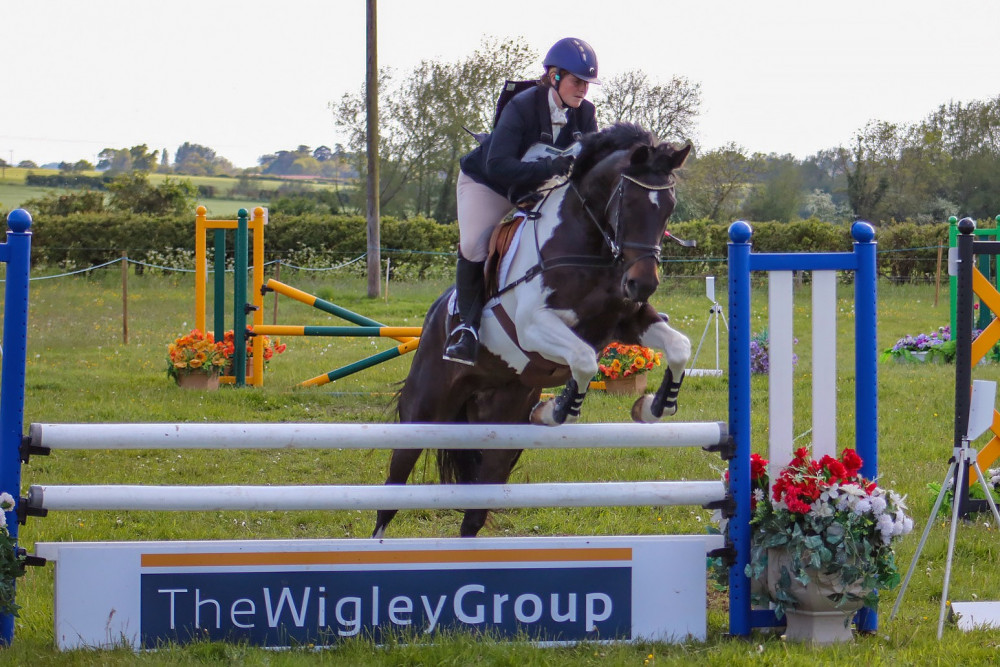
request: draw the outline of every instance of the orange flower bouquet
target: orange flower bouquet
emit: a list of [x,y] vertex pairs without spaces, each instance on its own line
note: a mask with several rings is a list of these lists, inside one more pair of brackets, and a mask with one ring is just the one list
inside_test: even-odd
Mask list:
[[594,379],[600,381],[621,379],[648,372],[662,363],[662,353],[654,351],[650,348],[639,345],[627,345],[617,342],[613,342],[604,348],[599,359],[599,370]]
[[[276,338],[272,340],[269,336],[265,335],[251,336],[247,335],[245,339],[247,358],[251,357],[253,353],[253,344],[254,338],[259,338],[263,339],[263,358],[265,365],[276,354],[282,354],[286,349],[286,345],[282,343]],[[232,360],[232,357],[235,352],[234,335],[233,330],[227,330],[224,335],[223,346],[227,362]]]
[[168,346],[167,372],[168,376],[176,379],[180,376],[198,373],[208,375],[218,375],[226,364],[228,360],[222,343],[217,343],[211,333],[204,333],[197,329],[193,329],[189,334],[181,336]]

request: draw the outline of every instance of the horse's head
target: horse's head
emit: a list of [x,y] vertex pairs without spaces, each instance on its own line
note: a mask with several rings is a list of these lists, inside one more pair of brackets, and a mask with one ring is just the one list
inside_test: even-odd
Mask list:
[[654,293],[659,284],[658,265],[667,221],[676,204],[674,171],[683,164],[691,149],[690,144],[678,149],[667,143],[658,143],[651,134],[634,125],[620,124],[586,139],[574,171],[573,180],[583,202],[584,212],[599,228],[615,260],[623,265],[622,289],[624,298],[643,303]]

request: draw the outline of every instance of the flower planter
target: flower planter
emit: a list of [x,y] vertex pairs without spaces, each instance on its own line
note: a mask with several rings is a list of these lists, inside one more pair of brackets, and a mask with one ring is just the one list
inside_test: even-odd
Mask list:
[[[863,605],[863,598],[866,593],[857,582],[844,583],[838,575],[828,575],[817,569],[805,568],[811,582],[804,586],[791,574],[792,556],[787,550],[780,548],[768,549],[767,578],[772,597],[777,598],[776,584],[781,578],[783,568],[789,570],[791,581],[789,592],[795,599],[795,609],[785,609],[786,631],[786,640],[823,645],[853,641],[851,618]],[[846,592],[859,598],[837,606],[828,596]]]
[[211,374],[201,373],[181,373],[176,376],[177,384],[180,388],[204,391],[213,391],[219,389],[219,375],[216,373]]
[[638,395],[644,392],[647,385],[647,374],[634,374],[627,377],[616,379],[605,379],[605,389],[610,394]]

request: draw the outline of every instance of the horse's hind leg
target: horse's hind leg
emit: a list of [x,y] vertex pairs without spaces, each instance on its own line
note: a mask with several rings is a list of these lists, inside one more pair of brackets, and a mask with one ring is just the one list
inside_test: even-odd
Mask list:
[[[392,451],[386,485],[401,485],[405,484],[421,453],[422,449],[397,449]],[[386,509],[377,511],[377,518],[372,537],[379,539],[383,537],[386,528],[399,510],[393,509]]]
[[[489,450],[483,452],[483,458],[478,477],[475,481],[480,484],[503,484],[507,482],[512,471],[523,450]],[[485,524],[489,509],[475,509],[465,511],[460,530],[460,537],[475,537]]]

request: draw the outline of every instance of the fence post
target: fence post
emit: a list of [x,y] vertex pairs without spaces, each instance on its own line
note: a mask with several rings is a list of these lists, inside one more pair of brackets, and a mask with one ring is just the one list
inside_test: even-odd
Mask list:
[[[25,386],[26,348],[31,237],[31,215],[23,209],[16,209],[8,215],[7,243],[0,245],[0,260],[7,262],[4,303],[3,344],[3,361],[0,373],[0,464],[0,491],[7,491],[15,500],[15,510],[6,513],[7,530],[16,542],[18,530],[17,510],[20,506],[21,461],[20,454],[23,429]],[[5,614],[0,616],[0,645],[11,645],[14,632],[14,616]]]

